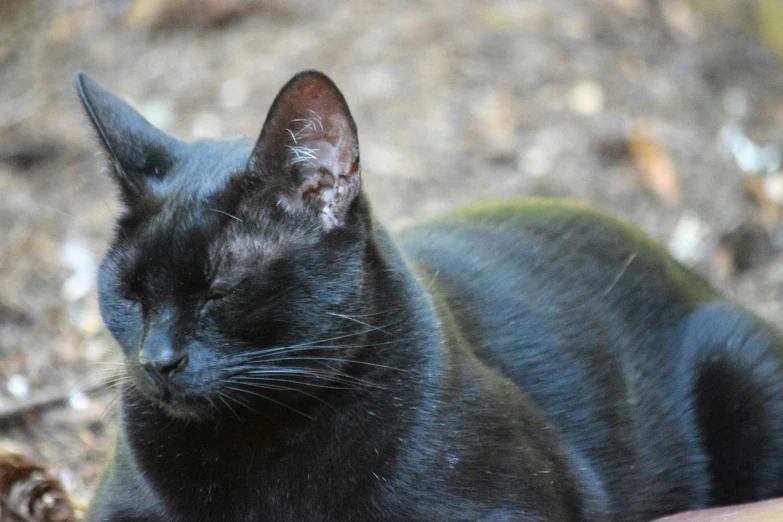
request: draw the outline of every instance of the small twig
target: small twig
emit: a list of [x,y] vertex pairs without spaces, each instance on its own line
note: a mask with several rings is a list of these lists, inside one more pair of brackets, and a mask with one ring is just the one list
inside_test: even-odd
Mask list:
[[[19,421],[25,416],[32,413],[36,413],[66,405],[70,396],[75,392],[70,386],[67,390],[58,389],[40,393],[28,399],[21,401],[0,403],[0,426]],[[109,388],[109,384],[105,382],[101,382],[84,387],[78,391],[87,394],[106,390]]]

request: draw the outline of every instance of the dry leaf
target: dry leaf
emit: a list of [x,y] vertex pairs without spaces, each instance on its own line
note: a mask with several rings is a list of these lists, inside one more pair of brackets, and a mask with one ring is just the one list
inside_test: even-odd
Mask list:
[[713,258],[713,268],[718,279],[725,282],[734,277],[735,273],[735,269],[734,254],[732,250],[724,247],[721,247],[717,249]]
[[700,21],[692,6],[684,2],[676,0],[663,0],[661,7],[665,20],[670,27],[676,30],[682,35],[692,38],[700,37],[701,31]]
[[628,146],[644,186],[667,203],[673,204],[679,202],[681,191],[681,182],[672,158],[664,147],[653,138],[651,134],[641,129],[633,129],[628,138]]
[[599,0],[599,3],[611,7],[620,11],[627,16],[632,17],[639,17],[645,15],[647,11],[647,7],[644,0]]
[[127,17],[127,24],[132,27],[147,27],[155,29],[162,29],[179,26],[209,27],[224,24],[246,13],[263,6],[264,2],[260,0],[135,0]]
[[753,199],[759,208],[761,221],[765,224],[769,226],[773,225],[779,221],[781,217],[781,205],[773,199],[768,192],[763,179],[761,176],[748,176],[743,179],[745,179],[745,187],[747,192]]
[[80,17],[81,13],[78,11],[73,11],[69,12],[65,12],[55,15],[46,34],[46,38],[50,43],[57,44],[61,44],[67,42],[73,37],[79,27]]
[[486,137],[487,142],[491,144],[498,150],[505,152],[514,152],[517,143],[518,111],[518,103],[510,89],[499,88],[488,92],[476,110],[476,114],[481,131]]
[[7,522],[73,522],[75,519],[73,510],[60,483],[47,474],[43,468],[33,463],[25,457],[17,454],[0,455],[0,520]]
[[529,3],[508,3],[504,4],[494,4],[482,7],[476,10],[476,16],[480,24],[484,27],[494,32],[534,31],[543,29],[551,22],[551,13],[544,7]]

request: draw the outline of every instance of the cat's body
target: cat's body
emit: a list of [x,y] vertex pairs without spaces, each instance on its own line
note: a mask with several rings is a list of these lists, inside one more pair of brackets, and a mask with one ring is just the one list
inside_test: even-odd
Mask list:
[[775,332],[746,312],[727,303],[698,278],[636,232],[603,215],[561,203],[541,202],[470,211],[414,228],[393,240],[371,216],[366,198],[358,189],[359,166],[355,127],[336,88],[320,74],[297,75],[278,95],[258,143],[251,149],[240,143],[185,144],[158,134],[126,107],[85,78],[79,85],[90,115],[114,160],[129,211],[101,271],[101,309],[107,324],[124,349],[134,384],[123,392],[123,424],[115,455],[97,490],[90,521],[411,521],[644,520],[681,510],[764,498],[783,493],[783,345]]
[[740,308],[725,301],[700,278],[677,263],[635,231],[606,216],[552,201],[466,212],[462,217],[413,231],[404,243],[411,257],[433,274],[444,302],[444,313],[453,315],[466,345],[482,362],[506,376],[530,396],[552,424],[584,485],[593,485],[599,509],[617,519],[642,520],[691,507],[741,502],[781,494],[783,471],[783,380],[780,374],[783,344],[777,333]]

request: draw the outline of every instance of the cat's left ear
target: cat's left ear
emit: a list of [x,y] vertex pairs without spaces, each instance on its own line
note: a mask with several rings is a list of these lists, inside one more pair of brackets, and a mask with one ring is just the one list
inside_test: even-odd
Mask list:
[[360,191],[360,163],[357,129],[344,98],[334,83],[325,74],[307,70],[295,76],[283,87],[273,103],[251,157],[248,168],[252,174],[260,176],[266,185],[276,192],[277,203],[290,210],[306,209],[317,213],[327,230],[343,225],[353,202]]

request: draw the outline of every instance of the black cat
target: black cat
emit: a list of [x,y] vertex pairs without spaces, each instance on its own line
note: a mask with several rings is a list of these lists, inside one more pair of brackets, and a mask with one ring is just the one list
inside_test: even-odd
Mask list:
[[471,209],[419,227],[393,239],[374,219],[360,186],[361,172],[356,127],[341,93],[325,75],[307,71],[294,77],[275,99],[258,141],[180,141],[165,135],[85,75],[77,76],[80,96],[109,156],[126,208],[99,275],[101,313],[123,350],[131,383],[122,391],[122,428],[113,459],[97,488],[90,521],[335,521],[641,521],[687,509],[762,499],[783,493],[783,381],[781,336],[748,312],[731,304],[640,233],[604,215],[569,204],[546,201]]

